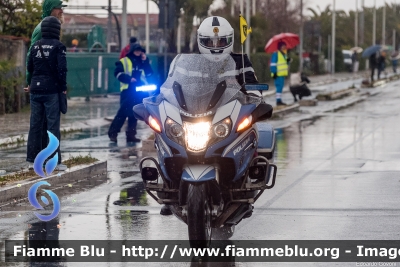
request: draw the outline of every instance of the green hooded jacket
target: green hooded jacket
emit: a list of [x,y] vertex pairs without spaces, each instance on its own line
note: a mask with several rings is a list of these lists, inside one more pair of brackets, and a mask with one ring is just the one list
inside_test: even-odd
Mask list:
[[[42,4],[42,19],[49,16],[54,8],[63,4],[63,1],[59,0],[44,0]],[[32,34],[31,39],[30,47],[29,47],[27,55],[27,60],[28,60],[30,53],[31,48],[33,44],[42,38],[41,29],[41,21],[35,28]],[[32,75],[30,72],[26,71],[26,80],[27,84],[29,84],[31,79],[31,75]]]

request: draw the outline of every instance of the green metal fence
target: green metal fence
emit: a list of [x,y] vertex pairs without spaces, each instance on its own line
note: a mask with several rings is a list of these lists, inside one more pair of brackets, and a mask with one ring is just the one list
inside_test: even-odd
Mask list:
[[[102,95],[120,92],[120,86],[118,81],[114,76],[115,64],[119,59],[119,53],[68,53],[67,57],[68,69],[67,79],[68,89],[68,95],[72,97],[82,97],[98,95]],[[156,76],[158,77],[159,69],[159,57],[155,54],[147,54]]]

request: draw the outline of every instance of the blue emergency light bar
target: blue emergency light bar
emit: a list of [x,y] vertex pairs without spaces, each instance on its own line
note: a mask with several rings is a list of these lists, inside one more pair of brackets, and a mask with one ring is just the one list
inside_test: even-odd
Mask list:
[[144,92],[148,92],[157,90],[157,86],[155,85],[142,85],[144,86],[140,86],[136,87],[136,91],[138,92],[139,91]]

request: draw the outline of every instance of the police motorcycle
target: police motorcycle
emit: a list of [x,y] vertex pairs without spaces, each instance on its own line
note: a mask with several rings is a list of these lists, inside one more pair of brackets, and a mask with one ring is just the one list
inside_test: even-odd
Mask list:
[[[139,166],[145,188],[149,195],[160,204],[167,204],[175,216],[188,225],[189,243],[194,247],[209,247],[213,231],[213,238],[226,239],[233,235],[234,228],[242,219],[250,216],[255,202],[265,190],[274,187],[278,167],[271,163],[275,142],[273,126],[261,121],[272,117],[272,106],[262,102],[260,97],[243,93],[235,77],[237,73],[235,61],[229,55],[217,62],[210,60],[211,55],[191,54],[179,54],[171,65],[167,79],[161,87],[159,95],[143,99],[143,103],[134,107],[135,116],[150,126],[155,133],[155,147],[159,158],[146,157],[142,159]],[[268,85],[253,85],[253,87],[246,86],[247,89],[268,89]],[[154,167],[148,167],[151,161]]]

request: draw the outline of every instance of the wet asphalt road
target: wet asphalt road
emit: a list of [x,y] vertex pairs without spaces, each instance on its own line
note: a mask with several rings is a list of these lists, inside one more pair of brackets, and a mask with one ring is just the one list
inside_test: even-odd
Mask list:
[[[279,168],[276,186],[264,193],[256,203],[253,217],[244,220],[237,226],[233,239],[244,240],[399,240],[400,198],[400,127],[399,122],[400,104],[399,81],[387,85],[380,94],[344,110],[315,119],[297,122],[277,131],[277,146],[275,161]],[[126,146],[122,136],[117,146],[110,146],[104,127],[72,135],[63,145],[63,153],[84,154],[90,153],[95,157],[108,160],[109,181],[93,189],[83,184],[61,199],[58,236],[60,240],[98,239],[115,240],[139,240],[143,239],[184,240],[188,238],[186,225],[172,216],[164,217],[159,214],[160,206],[145,193],[138,173],[137,162],[142,155],[135,146]],[[17,207],[4,207],[0,213],[0,239],[27,239],[31,227],[49,229],[55,226],[38,223],[29,205],[23,204]],[[145,264],[103,263],[70,263],[57,266],[141,266]],[[308,263],[283,263],[278,266],[325,265],[330,266],[355,266],[355,263]],[[220,263],[211,266],[276,266],[276,263],[264,264],[245,263],[225,264]],[[8,152],[9,156],[23,154],[25,148],[18,148]],[[142,125],[141,136],[146,137],[150,132]],[[162,264],[173,266],[190,266],[190,263]],[[272,121],[275,126],[283,125],[283,121]],[[147,265],[160,266],[159,262]],[[24,264],[8,266],[25,266]]]

